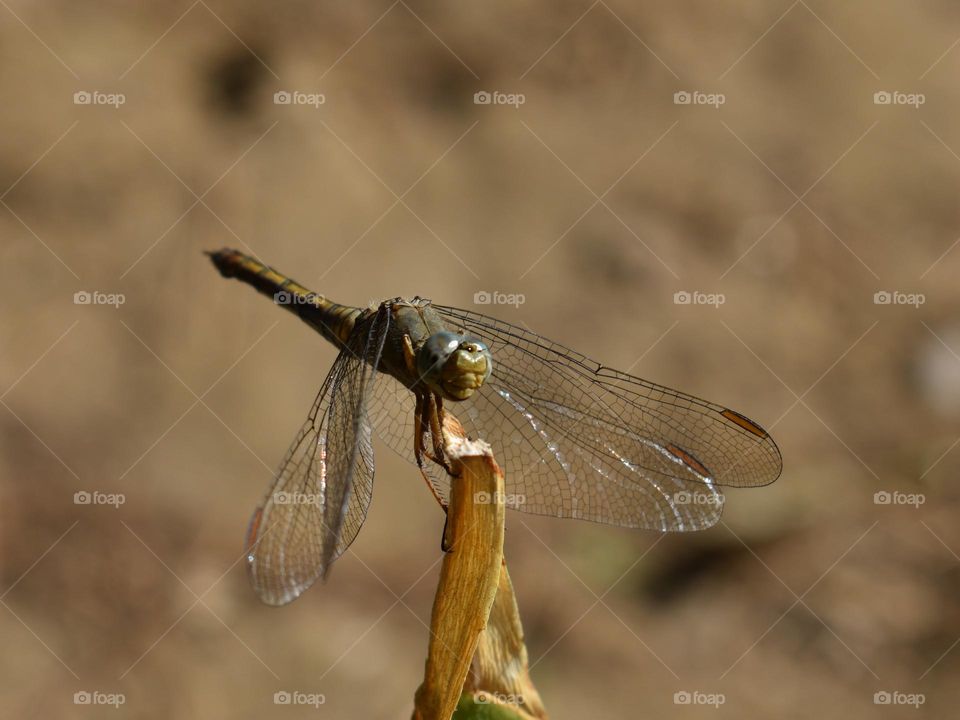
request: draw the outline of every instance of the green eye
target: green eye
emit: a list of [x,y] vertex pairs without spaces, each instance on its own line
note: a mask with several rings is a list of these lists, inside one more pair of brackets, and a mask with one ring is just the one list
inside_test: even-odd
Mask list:
[[441,331],[429,337],[419,350],[417,356],[417,371],[421,380],[435,392],[446,398],[457,400],[463,400],[470,396],[489,376],[492,368],[492,357],[486,345],[475,338],[446,331]]

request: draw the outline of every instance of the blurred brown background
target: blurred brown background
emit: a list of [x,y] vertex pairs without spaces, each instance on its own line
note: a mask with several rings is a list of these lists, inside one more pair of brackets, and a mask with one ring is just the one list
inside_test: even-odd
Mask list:
[[[555,718],[947,717],[960,699],[960,526],[957,522],[960,401],[958,238],[960,7],[944,0],[904,3],[846,2],[511,3],[450,7],[439,3],[5,2],[0,10],[0,137],[2,480],[0,487],[0,689],[5,717],[258,718],[271,717],[408,718],[423,666],[443,519],[414,469],[381,446],[374,503],[363,532],[324,585],[279,611],[258,604],[239,563],[245,526],[335,355],[318,335],[250,290],[219,278],[200,250],[228,246],[244,249],[336,300],[357,304],[414,293],[525,324],[604,363],[735,407],[770,428],[784,454],[785,474],[770,488],[730,492],[723,524],[699,535],[669,536],[510,514],[506,550],[527,631],[534,680]],[[275,691],[323,692],[321,708],[275,706]],[[123,693],[120,710],[77,706],[74,692]],[[876,692],[922,693],[923,707],[876,707]],[[123,494],[121,507],[74,504],[79,491]],[[676,702],[676,692],[723,693],[720,709]],[[522,306],[473,304],[480,291],[524,294]],[[121,306],[75,304],[77,291],[124,295]],[[722,293],[722,306],[675,303],[676,292]],[[877,491],[922,494],[923,505],[876,504]],[[324,104],[275,104],[279,91],[324,94]],[[523,105],[474,104],[480,91],[524,95]]]

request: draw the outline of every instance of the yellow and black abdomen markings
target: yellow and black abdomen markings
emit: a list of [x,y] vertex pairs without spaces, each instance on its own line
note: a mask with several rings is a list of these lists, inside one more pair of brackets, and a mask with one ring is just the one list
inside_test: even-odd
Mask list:
[[273,298],[275,303],[294,313],[336,345],[346,342],[354,327],[357,318],[361,313],[361,309],[332,302],[320,295],[309,290],[287,276],[243,253],[229,248],[207,253],[223,277],[235,278],[252,286],[260,292]]

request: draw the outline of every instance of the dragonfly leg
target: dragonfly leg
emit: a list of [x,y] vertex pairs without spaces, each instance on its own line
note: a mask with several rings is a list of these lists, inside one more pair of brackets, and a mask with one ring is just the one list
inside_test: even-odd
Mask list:
[[429,425],[432,444],[432,454],[424,449],[424,455],[442,467],[450,477],[456,477],[445,457],[442,412],[442,399],[430,393],[424,399],[424,409],[427,414],[427,421]]
[[[434,452],[438,457],[444,458],[445,438],[443,434],[444,420],[442,398],[432,394],[428,397],[435,401],[435,407],[430,408],[431,435],[433,440]],[[441,552],[450,553],[452,549],[452,542],[449,537],[449,514],[447,513],[445,519],[441,543]],[[445,459],[440,463],[449,475],[454,476]],[[446,514],[448,508],[444,508]]]
[[[414,428],[415,435],[414,440],[414,453],[417,465],[421,469],[421,473],[431,492],[438,503],[446,513],[446,507],[424,470],[423,458],[426,457],[432,461],[437,462],[433,456],[426,451],[423,440],[423,431],[424,423],[423,416],[425,408],[429,413],[429,401],[428,396],[424,395],[423,396],[417,395],[415,405]],[[446,467],[445,463],[438,463]]]
[[[440,434],[439,425],[435,406],[432,402],[432,395],[427,394],[417,397],[415,408],[414,427],[414,453],[418,466],[422,468],[424,457],[443,467],[446,472],[452,476],[452,471],[445,459],[442,436]],[[427,450],[424,441],[424,429],[425,423],[428,428],[431,436],[432,452]]]
[[403,350],[405,363],[407,367],[407,370],[411,377],[417,377],[416,366],[416,356],[410,336],[408,334],[404,334],[403,339]]
[[423,398],[418,395],[416,397],[414,419],[414,454],[416,461],[418,467],[423,468],[424,445],[423,440]]
[[431,408],[430,423],[431,421],[431,434],[433,441],[433,448],[435,453],[441,457],[445,454],[445,439],[443,427],[444,426],[443,405],[442,399],[439,395],[431,394],[431,398],[435,406]]

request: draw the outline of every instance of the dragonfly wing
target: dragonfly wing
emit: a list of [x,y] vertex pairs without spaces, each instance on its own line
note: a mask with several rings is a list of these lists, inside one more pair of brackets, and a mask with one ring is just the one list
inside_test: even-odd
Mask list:
[[305,422],[283,460],[263,505],[254,514],[248,534],[247,566],[253,587],[262,601],[272,605],[283,605],[294,599],[328,571],[333,561],[350,546],[365,518],[371,498],[374,466],[370,424],[366,412],[367,401],[388,329],[389,313],[382,309],[360,321],[329,372]]
[[773,482],[781,471],[780,453],[770,436],[751,420],[722,406],[604,367],[582,355],[518,327],[470,311],[434,306],[453,329],[461,329],[487,342],[494,359],[493,375],[474,397],[453,408],[466,427],[491,443],[505,471],[508,491],[513,494],[515,508],[533,513],[582,518],[621,526],[671,530],[697,530],[715,523],[722,509],[722,486],[755,486]]
[[[523,375],[508,373],[517,364],[494,358],[495,372],[482,389],[463,403],[445,403],[445,411],[454,413],[470,437],[481,437],[492,445],[499,463],[506,469],[507,506],[530,513],[586,519],[629,527],[643,527],[662,531],[702,529],[716,523],[722,510],[723,496],[721,489],[697,478],[677,477],[677,462],[662,456],[655,474],[609,461],[613,451],[624,457],[631,450],[599,445],[597,438],[614,437],[628,448],[642,442],[642,438],[632,432],[556,403],[533,404],[527,396],[541,381],[528,374],[535,369],[525,364]],[[378,437],[402,457],[413,463],[414,394],[392,377],[378,373],[370,399],[370,418]],[[450,478],[438,464],[425,460],[423,470],[436,495],[446,504],[450,491]],[[599,431],[595,435],[585,432],[592,427]]]
[[[492,379],[464,405],[469,406],[457,415],[471,436],[479,436],[490,443],[505,473],[506,506],[527,513],[589,520],[623,527],[651,529],[663,532],[701,530],[716,524],[722,512],[724,497],[719,485],[692,480],[679,465],[664,458],[656,465],[641,466],[628,459],[631,451],[645,439],[620,427],[613,429],[575,409],[538,405]],[[616,443],[601,438],[618,432]]]
[[[415,414],[415,394],[396,379],[384,373],[378,373],[374,381],[369,402],[369,416],[377,437],[401,457],[416,465],[414,452]],[[450,478],[441,466],[426,458],[421,469],[434,492],[444,506],[448,505],[450,494]],[[432,443],[428,425],[424,424],[421,429],[424,447],[430,448]],[[443,407],[448,411],[457,409],[456,404],[447,404]]]

